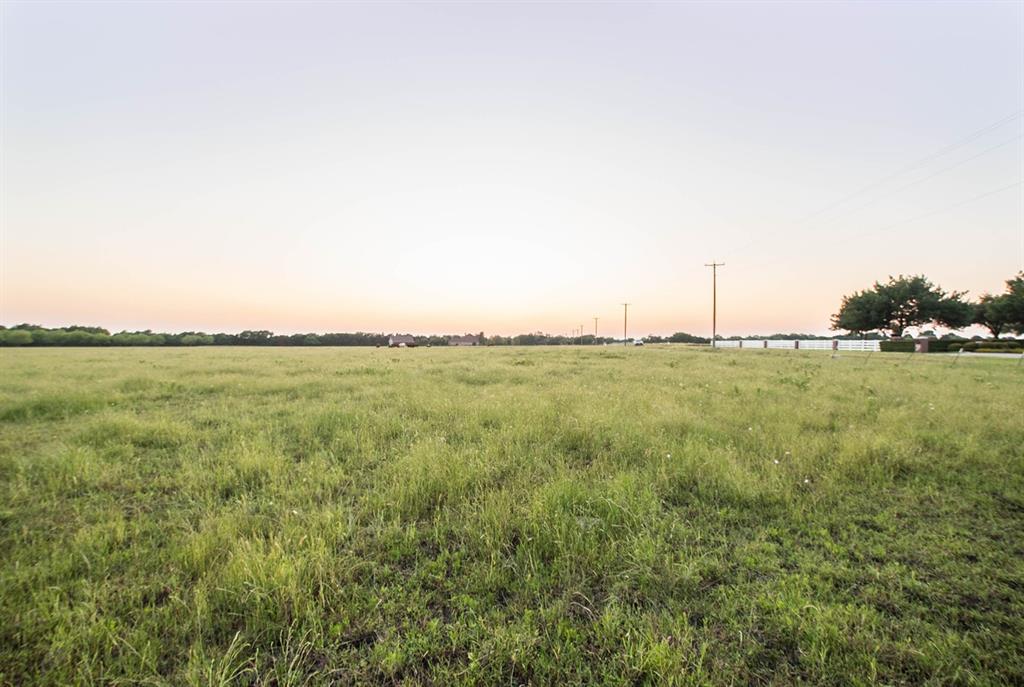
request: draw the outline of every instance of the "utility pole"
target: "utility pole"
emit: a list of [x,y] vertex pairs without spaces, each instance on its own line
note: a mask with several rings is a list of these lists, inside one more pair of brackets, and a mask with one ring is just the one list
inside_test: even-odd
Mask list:
[[599,318],[597,317],[593,317],[594,323],[594,329],[595,343],[598,336],[598,322]]
[[707,267],[711,267],[713,271],[713,326],[712,345],[714,349],[716,346],[716,331],[717,309],[717,298],[716,294],[717,288],[717,267],[726,265],[724,263],[714,263],[704,265]]
[[579,327],[580,336],[579,341],[580,345],[582,345],[583,334],[584,330],[584,326],[581,324]]
[[627,331],[628,311],[629,303],[622,303],[624,310],[624,332],[623,336],[624,340],[624,346],[628,345],[627,344]]

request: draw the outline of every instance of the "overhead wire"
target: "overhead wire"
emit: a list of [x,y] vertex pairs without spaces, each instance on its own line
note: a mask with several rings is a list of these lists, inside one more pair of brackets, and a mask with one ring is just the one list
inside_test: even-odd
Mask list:
[[[923,213],[862,232],[846,233],[837,241],[835,245],[843,245],[855,239],[859,239],[907,224],[919,221],[926,218],[944,213],[957,208],[983,199],[1022,185],[1024,183],[1024,179],[1019,179],[1015,182],[986,191],[971,197],[943,207]],[[777,263],[786,256],[779,256],[772,260],[760,261],[756,264],[761,267]]]
[[874,204],[879,201],[889,198],[905,190],[936,177],[986,155],[1005,146],[1020,140],[1024,138],[1024,134],[1020,134],[984,150],[975,155],[938,170],[933,173],[904,185],[858,206],[853,209],[830,218],[819,226],[828,226]]
[[862,194],[875,189],[900,176],[964,146],[974,141],[988,133],[1024,115],[1024,110],[1020,110],[987,125],[948,145],[908,165],[903,167],[876,181],[797,220],[796,223],[801,224],[830,210]]
[[[787,225],[791,227],[797,227],[811,219],[819,216],[869,191],[882,187],[888,182],[960,148],[1024,115],[1024,110],[1020,110],[988,124],[910,164],[906,165],[878,180]],[[832,217],[826,224],[831,224],[842,218],[855,213],[877,202],[974,160],[1022,138],[1024,133],[985,149],[979,153],[898,188],[885,195],[875,198],[849,211]],[[725,257],[734,257],[753,246],[768,240],[780,232],[776,231],[769,234],[763,232],[736,248],[726,252]]]

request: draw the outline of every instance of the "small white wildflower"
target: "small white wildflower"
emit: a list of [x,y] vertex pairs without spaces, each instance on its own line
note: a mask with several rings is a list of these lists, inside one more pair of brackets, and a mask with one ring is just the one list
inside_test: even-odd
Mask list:
[[298,511],[293,509],[291,512],[294,515],[298,515]]
[[671,458],[671,453],[667,453],[666,456],[667,458]]
[[791,455],[791,453],[790,451],[786,451],[784,455],[789,456]]
[[752,427],[748,427],[748,431],[752,431],[753,429]]
[[780,461],[777,459],[776,459],[772,462],[776,465],[780,464]]
[[809,484],[810,482],[810,480],[805,478],[804,480],[804,484]]

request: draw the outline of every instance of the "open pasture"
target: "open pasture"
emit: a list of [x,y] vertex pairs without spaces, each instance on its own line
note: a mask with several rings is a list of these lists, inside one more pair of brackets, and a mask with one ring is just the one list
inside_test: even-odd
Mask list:
[[878,354],[718,351],[675,348],[552,348],[416,349],[260,348],[3,350],[0,364],[0,684],[437,684],[1007,684],[1024,682],[1024,375],[1014,361]]

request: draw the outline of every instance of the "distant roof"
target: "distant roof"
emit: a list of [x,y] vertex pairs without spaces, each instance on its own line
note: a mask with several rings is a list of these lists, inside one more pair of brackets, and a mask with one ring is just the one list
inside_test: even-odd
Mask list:
[[475,344],[479,343],[479,335],[464,335],[462,336],[453,336],[449,338],[449,343],[468,343]]
[[414,336],[405,334],[395,334],[389,336],[389,342],[396,343],[406,343],[406,344],[415,342]]

